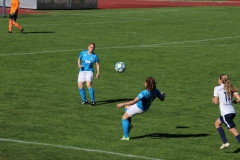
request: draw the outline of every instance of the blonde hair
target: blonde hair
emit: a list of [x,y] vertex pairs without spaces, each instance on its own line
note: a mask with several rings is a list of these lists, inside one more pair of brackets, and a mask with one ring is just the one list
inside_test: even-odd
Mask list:
[[236,87],[232,86],[229,78],[226,74],[221,74],[219,77],[220,81],[221,79],[223,84],[224,84],[224,88],[226,91],[227,95],[229,95],[233,96],[234,92],[238,92],[238,89]]

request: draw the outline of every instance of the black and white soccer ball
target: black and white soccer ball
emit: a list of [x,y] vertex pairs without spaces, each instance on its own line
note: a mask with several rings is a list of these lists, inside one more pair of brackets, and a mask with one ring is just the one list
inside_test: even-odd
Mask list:
[[126,66],[124,62],[117,62],[115,65],[115,70],[120,73],[124,72],[126,70]]

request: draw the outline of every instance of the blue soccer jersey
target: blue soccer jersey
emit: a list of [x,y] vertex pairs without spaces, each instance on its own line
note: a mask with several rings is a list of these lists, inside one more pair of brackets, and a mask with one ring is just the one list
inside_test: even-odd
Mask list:
[[99,63],[99,61],[98,56],[94,53],[88,54],[88,52],[89,51],[85,50],[81,52],[79,56],[79,59],[81,59],[81,63],[82,67],[79,71],[90,71],[94,72],[93,64],[95,63]]
[[149,109],[151,105],[151,104],[156,97],[159,97],[160,99],[161,95],[161,94],[159,90],[157,89],[154,90],[153,93],[151,93],[146,89],[147,90],[143,90],[142,93],[141,91],[137,97],[140,100],[137,102],[137,106],[141,109],[145,111]]

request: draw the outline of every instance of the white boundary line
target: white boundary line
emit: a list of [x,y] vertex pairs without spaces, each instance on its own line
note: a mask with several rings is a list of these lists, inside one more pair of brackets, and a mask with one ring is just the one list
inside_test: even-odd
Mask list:
[[[128,48],[143,47],[141,48],[154,47],[164,46],[166,47],[167,45],[180,44],[188,43],[201,42],[211,41],[227,39],[239,38],[240,36],[235,36],[233,37],[222,37],[209,39],[195,40],[190,40],[178,42],[170,42],[166,43],[152,44],[141,45],[133,46],[122,46],[116,47],[118,46],[113,47],[109,47],[97,48],[95,48],[99,50],[104,49],[121,49]],[[0,56],[21,56],[25,55],[40,54],[53,53],[62,52],[77,51],[81,52],[80,51],[84,49],[72,49],[68,50],[64,50],[48,51],[33,52],[25,53],[8,54],[0,54]],[[226,45],[210,45],[213,46],[228,46]],[[237,43],[236,45],[238,45]],[[202,46],[204,46],[203,44]],[[187,47],[189,47],[188,45]]]
[[0,141],[11,142],[27,144],[39,145],[43,146],[47,146],[61,148],[67,149],[78,150],[89,152],[95,152],[107,154],[116,155],[123,157],[128,157],[140,159],[151,160],[163,160],[161,159],[151,158],[142,156],[138,156],[129,154],[124,154],[115,152],[111,152],[102,150],[96,150],[84,148],[75,147],[71,146],[66,146],[58,145],[43,143],[33,142],[17,140],[7,139],[0,138]]

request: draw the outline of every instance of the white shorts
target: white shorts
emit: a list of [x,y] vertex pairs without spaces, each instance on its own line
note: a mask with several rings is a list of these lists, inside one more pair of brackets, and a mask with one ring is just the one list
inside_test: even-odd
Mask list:
[[78,82],[92,81],[93,77],[93,72],[91,71],[80,71],[78,77]]
[[134,115],[143,113],[144,111],[145,110],[141,110],[139,107],[138,108],[136,104],[131,105],[129,108],[128,108],[126,112],[127,112],[130,117],[134,116]]

